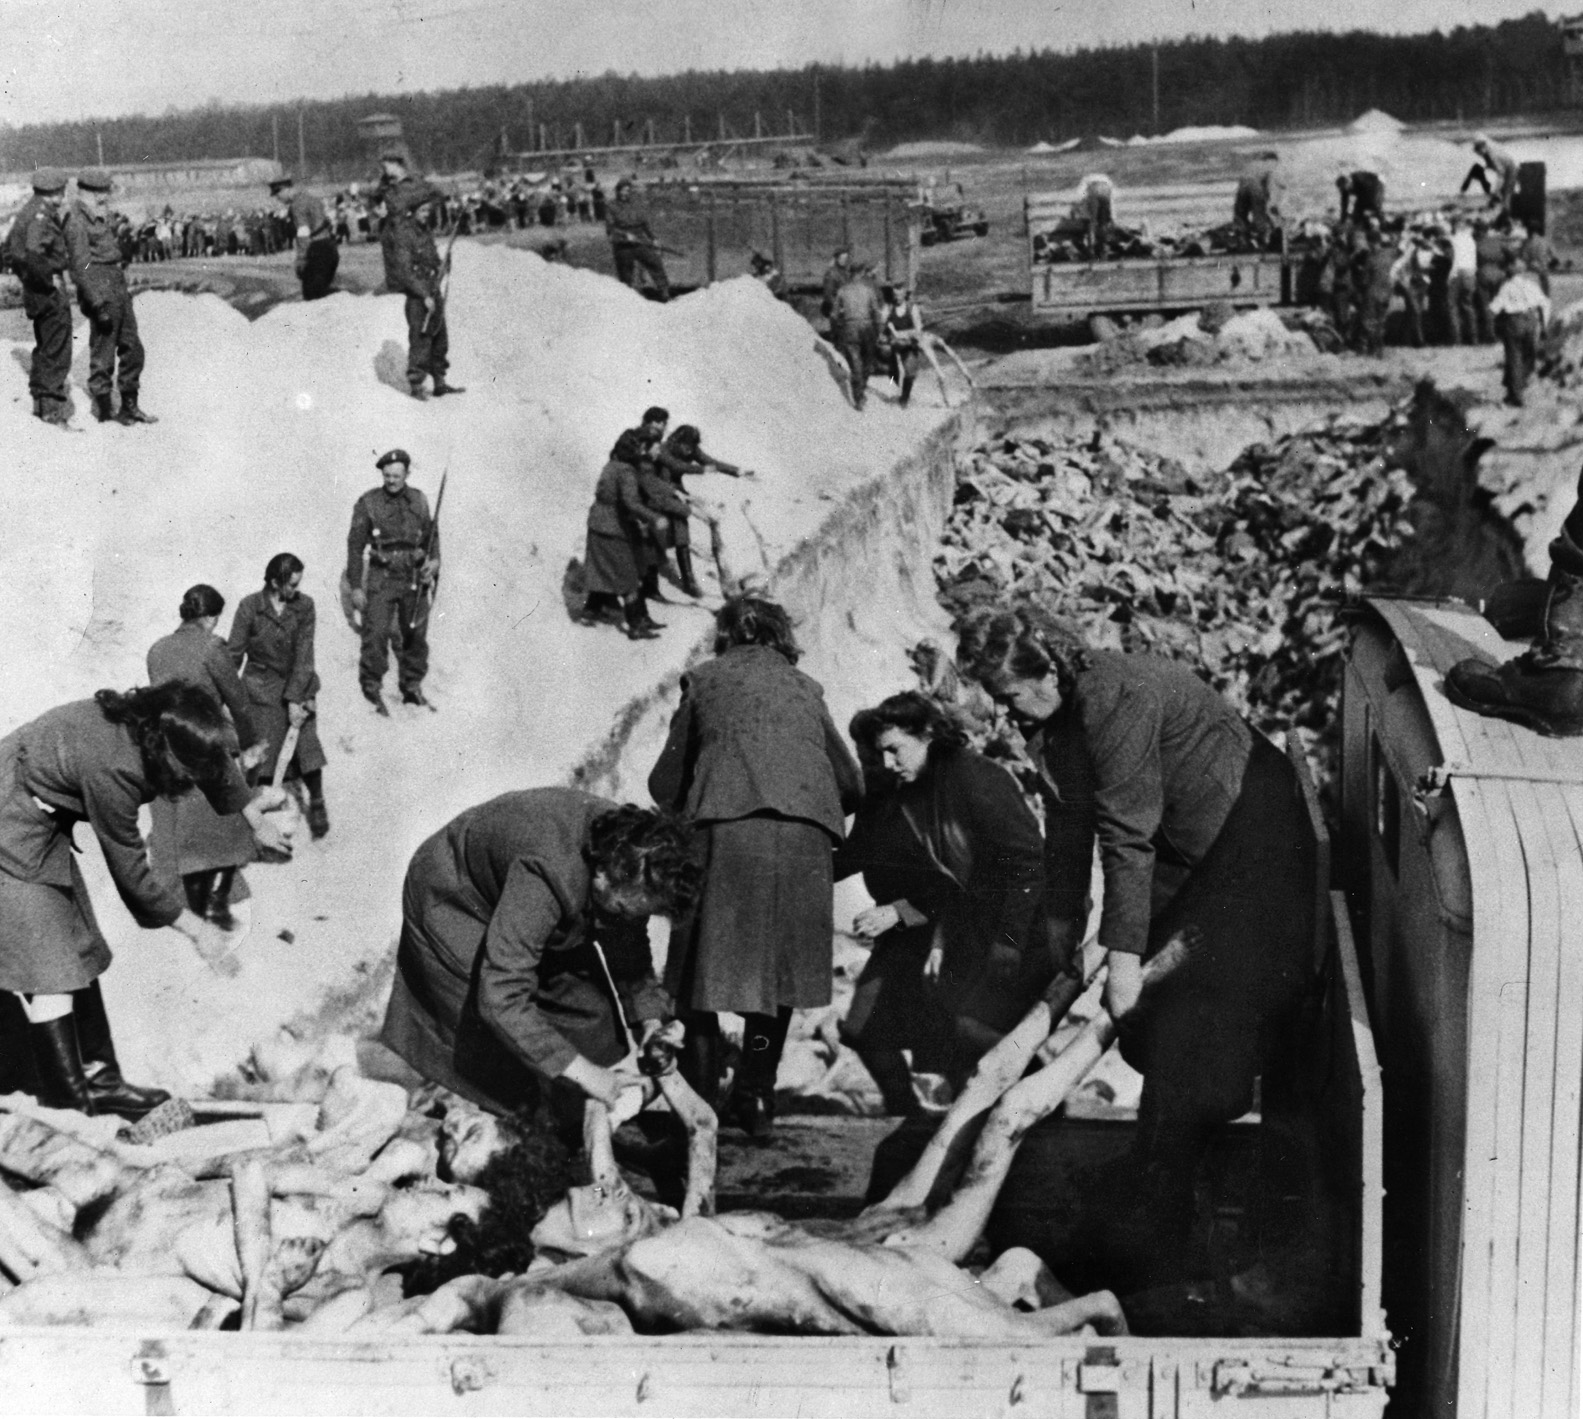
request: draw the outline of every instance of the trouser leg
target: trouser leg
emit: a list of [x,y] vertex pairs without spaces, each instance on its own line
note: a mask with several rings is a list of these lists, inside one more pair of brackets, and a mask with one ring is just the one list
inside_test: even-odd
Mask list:
[[667,273],[659,253],[651,247],[638,247],[635,253],[635,259],[649,275],[657,291],[659,300],[663,302],[670,300],[670,286]]
[[738,1083],[744,1091],[773,1095],[780,1062],[792,1014],[790,1007],[783,1007],[774,1015],[748,1013],[744,1017],[745,1023],[742,1062],[738,1076]]
[[427,630],[429,614],[429,598],[420,591],[409,586],[403,588],[395,606],[395,621],[392,638],[397,650],[398,686],[404,692],[419,688],[427,673],[429,661]]
[[449,369],[448,351],[449,347],[447,313],[443,305],[437,305],[430,331],[427,368],[437,383],[442,382]]
[[32,314],[35,343],[30,369],[30,391],[36,399],[64,403],[72,355],[72,337],[70,308],[64,296],[57,294],[40,303]]
[[723,1044],[717,1015],[711,1012],[695,1012],[686,1015],[684,1043],[678,1067],[689,1086],[713,1108],[717,1108],[720,1082],[723,1072]]
[[631,287],[636,287],[637,267],[631,246],[614,246],[612,252],[617,278],[620,282]]
[[360,684],[366,688],[379,686],[387,670],[393,618],[399,614],[400,586],[371,571],[367,588],[367,602],[362,620],[359,671]]
[[329,293],[338,268],[339,256],[337,245],[333,240],[312,241],[306,248],[304,269],[301,278],[302,295],[305,301],[320,299]]
[[116,329],[116,354],[118,362],[118,384],[123,399],[137,400],[145,359],[145,354],[130,293],[121,296],[121,306]]
[[423,299],[409,294],[405,299],[404,311],[408,330],[408,353],[407,376],[410,386],[421,388],[429,367],[431,355],[431,331],[424,328],[429,315]]
[[115,322],[106,311],[105,317],[97,321],[90,317],[88,391],[95,399],[111,397],[114,389],[114,374],[117,331]]

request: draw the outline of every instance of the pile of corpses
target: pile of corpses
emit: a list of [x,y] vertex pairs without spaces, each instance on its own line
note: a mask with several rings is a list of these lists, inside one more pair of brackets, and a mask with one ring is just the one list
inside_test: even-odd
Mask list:
[[1089,1023],[1058,1055],[1049,1048],[1055,1017],[1043,1003],[980,1066],[915,1168],[886,1200],[851,1222],[791,1224],[764,1212],[714,1216],[715,1118],[678,1079],[650,1081],[650,1094],[671,1105],[688,1137],[686,1195],[677,1211],[634,1194],[613,1161],[613,1117],[602,1104],[587,1104],[583,1154],[575,1156],[554,1138],[460,1102],[361,1077],[355,1067],[306,1067],[250,1118],[175,1131],[147,1145],[109,1134],[114,1121],[40,1108],[23,1095],[0,1099],[1,1328],[47,1325],[286,1330],[321,1336],[468,1331],[549,1338],[716,1329],[817,1335],[896,1334],[1022,1341],[1084,1329],[1115,1334],[1127,1328],[1111,1292],[1071,1297],[1031,1253],[1014,1249],[974,1276],[959,1266],[975,1248],[1023,1132],[1066,1099],[1113,1037],[1108,1017]]
[[1245,228],[1229,223],[1200,231],[1151,233],[1146,229],[1109,224],[1099,237],[1097,251],[1093,249],[1088,223],[1074,218],[1058,223],[1047,232],[1034,233],[1032,240],[1033,263],[1058,264],[1129,259],[1169,259],[1228,254],[1243,254],[1276,249]]
[[1005,440],[979,446],[958,465],[956,500],[935,566],[941,598],[959,618],[979,605],[1032,596],[1079,625],[1092,645],[1158,654],[1189,663],[1265,731],[1326,730],[1334,717],[1345,645],[1344,607],[1380,576],[1413,528],[1407,512],[1415,490],[1389,452],[1406,415],[1399,412],[1377,425],[1333,418],[1318,427],[1246,450],[1225,472],[1193,476],[1179,463],[1099,435],[1087,440]]

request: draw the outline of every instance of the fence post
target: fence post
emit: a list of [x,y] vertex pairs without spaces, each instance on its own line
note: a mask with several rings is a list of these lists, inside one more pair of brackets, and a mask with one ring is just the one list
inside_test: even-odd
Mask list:
[[892,256],[893,238],[892,213],[892,195],[888,191],[883,196],[884,219],[883,223],[885,248],[884,263],[885,281],[890,284],[893,280]]
[[716,200],[714,192],[710,190],[707,203],[706,226],[707,241],[706,248],[706,283],[712,285],[716,279],[717,249],[716,214]]
[[771,255],[776,267],[784,277],[785,263],[780,218],[780,208],[776,197],[772,192],[770,199]]
[[840,204],[842,244],[849,248],[851,243],[849,202],[847,193],[843,191],[841,195]]

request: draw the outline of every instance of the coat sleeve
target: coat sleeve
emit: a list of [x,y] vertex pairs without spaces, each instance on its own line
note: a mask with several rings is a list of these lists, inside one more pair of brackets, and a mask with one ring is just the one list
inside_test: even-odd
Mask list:
[[240,748],[247,749],[260,738],[251,719],[247,694],[226,646],[216,638],[212,638],[205,650],[205,665],[212,685],[221,702],[229,712],[235,725]]
[[692,772],[691,748],[692,732],[692,710],[687,683],[684,677],[681,700],[671,722],[666,743],[649,776],[648,785],[651,796],[656,804],[672,811],[682,811],[690,788]]
[[1164,790],[1160,751],[1161,707],[1153,693],[1129,685],[1093,720],[1084,719],[1095,770],[1095,810],[1104,885],[1099,941],[1103,948],[1142,956],[1147,945],[1155,861],[1153,840],[1164,816]]
[[530,1066],[552,1077],[560,1076],[579,1054],[575,1046],[551,1024],[536,1002],[539,985],[539,969],[547,942],[564,917],[562,904],[541,871],[530,863],[518,860],[510,869],[484,938],[479,969],[478,998],[480,1016],[514,1055]]
[[1036,751],[1053,768],[1062,792],[1058,798],[1045,791],[1045,840],[1044,867],[1046,908],[1051,918],[1064,924],[1076,923],[1086,915],[1097,824],[1092,774],[1086,755],[1077,751],[1083,746],[1064,735],[1057,739],[1048,729]]
[[226,645],[226,650],[234,668],[240,671],[246,658],[253,627],[253,605],[250,599],[244,599],[239,605],[234,617]]
[[68,213],[63,225],[69,268],[81,300],[88,301],[86,281],[91,255],[89,234],[84,223],[73,213]]
[[856,812],[863,799],[863,779],[862,772],[852,752],[831,718],[827,709],[821,706],[821,713],[827,758],[835,778],[843,814],[850,815]]
[[316,610],[310,598],[299,597],[299,605],[303,608],[299,617],[293,648],[292,664],[282,695],[287,702],[300,702],[312,698],[316,686],[315,651]]
[[79,787],[88,819],[100,843],[109,872],[123,902],[141,927],[152,928],[172,925],[185,906],[173,883],[162,882],[155,874],[149,862],[146,846],[138,828],[139,795],[112,764],[94,764],[83,773]]
[[646,501],[636,472],[626,465],[621,465],[617,474],[617,502],[638,524],[653,525],[659,516]]
[[364,579],[364,552],[372,536],[373,521],[362,498],[358,498],[353,509],[347,542],[346,578],[353,588],[361,587]]
[[59,265],[58,258],[59,240],[58,229],[54,227],[47,212],[40,210],[33,214],[24,233],[23,264],[25,278],[42,287],[52,287]]

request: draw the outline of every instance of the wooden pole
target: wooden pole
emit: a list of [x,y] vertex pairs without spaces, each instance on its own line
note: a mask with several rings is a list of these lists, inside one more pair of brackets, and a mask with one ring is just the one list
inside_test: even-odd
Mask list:
[[1152,48],[1151,54],[1152,62],[1152,103],[1153,123],[1152,132],[1157,135],[1161,132],[1160,115],[1159,72],[1159,47],[1157,43]]
[[684,142],[688,144],[692,143],[691,123],[690,112],[684,115]]
[[273,155],[274,161],[278,164],[280,159],[279,118],[278,113],[272,113],[272,133]]
[[756,110],[754,114],[754,135],[755,139],[762,138],[763,134],[762,125],[762,120],[760,112]]
[[303,106],[299,105],[297,116],[298,140],[298,166],[297,181],[302,182],[306,181],[307,175],[304,110]]
[[821,139],[821,102],[820,79],[819,71],[815,69],[813,77],[813,136],[816,142]]
[[96,140],[97,166],[104,167],[104,152],[103,147],[102,132],[96,131]]
[[786,109],[787,131],[787,138],[796,137],[796,128],[795,119],[792,110]]
[[652,117],[648,119],[646,124],[647,144],[651,146],[655,144],[655,125]]
[[526,102],[526,117],[530,148],[534,146],[536,131],[534,116],[534,104],[531,96]]
[[716,279],[717,253],[716,202],[715,193],[711,190],[709,194],[706,217],[706,283],[713,284]]
[[579,120],[574,126],[574,145],[579,148],[585,147],[583,126]]
[[784,277],[785,270],[784,251],[779,207],[776,197],[771,193],[770,205],[771,254],[777,268]]
[[893,236],[892,211],[892,201],[890,195],[886,194],[883,199],[883,218],[885,251],[884,258],[885,279],[888,284],[893,281],[892,258]]
[[538,150],[543,151],[548,148],[547,125],[541,122],[538,126]]
[[727,130],[723,110],[717,110],[718,124],[718,135],[720,140],[723,141],[727,138]]

